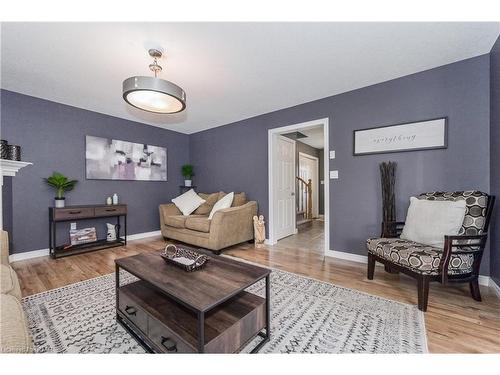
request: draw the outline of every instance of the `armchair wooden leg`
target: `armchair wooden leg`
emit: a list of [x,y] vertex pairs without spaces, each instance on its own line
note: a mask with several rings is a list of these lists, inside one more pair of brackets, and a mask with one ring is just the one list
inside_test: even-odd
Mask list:
[[367,277],[369,280],[373,280],[374,276],[375,262],[375,257],[370,253],[368,253],[368,260],[367,273]]
[[476,279],[472,281],[469,283],[470,289],[471,294],[473,299],[480,302],[482,301],[479,287],[478,280],[476,277]]
[[424,312],[427,310],[428,299],[429,289],[429,277],[424,275],[420,275],[417,280],[418,298],[418,309]]

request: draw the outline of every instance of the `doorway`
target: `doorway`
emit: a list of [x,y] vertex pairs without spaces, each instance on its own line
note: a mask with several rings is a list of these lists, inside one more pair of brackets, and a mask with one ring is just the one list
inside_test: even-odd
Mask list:
[[[269,215],[268,220],[269,228],[268,243],[275,246],[280,240],[284,243],[293,242],[308,243],[308,236],[320,237],[321,247],[324,253],[329,252],[329,188],[328,173],[329,167],[328,158],[329,154],[328,137],[328,118],[325,118],[268,130],[268,151]],[[309,222],[314,228],[303,225]]]

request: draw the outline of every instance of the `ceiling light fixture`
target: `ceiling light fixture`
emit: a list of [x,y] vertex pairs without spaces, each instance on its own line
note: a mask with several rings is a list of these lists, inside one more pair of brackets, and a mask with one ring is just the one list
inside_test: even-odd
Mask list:
[[128,78],[123,82],[123,99],[132,106],[145,111],[163,114],[171,114],[180,112],[184,110],[186,106],[186,95],[183,89],[171,82],[161,79],[157,77],[162,68],[158,63],[158,59],[162,57],[162,52],[156,49],[149,49],[149,55],[155,60],[149,66],[150,70],[154,72],[154,77],[142,76],[136,76]]

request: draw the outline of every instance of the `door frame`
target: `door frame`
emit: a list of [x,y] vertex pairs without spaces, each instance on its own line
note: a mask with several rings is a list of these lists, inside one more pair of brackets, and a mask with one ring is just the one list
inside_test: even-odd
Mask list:
[[315,216],[314,214],[316,213],[316,216],[319,216],[319,187],[320,183],[319,172],[319,158],[302,152],[299,152],[299,164],[298,166],[300,171],[300,157],[302,157],[314,161],[316,165],[315,171],[316,177],[315,185],[313,193],[315,198],[313,200],[313,207],[312,209],[313,217]]
[[329,195],[329,117],[309,121],[271,129],[268,130],[268,226],[269,230],[267,242],[270,245],[275,245],[277,242],[274,235],[274,196],[273,171],[274,167],[273,158],[273,135],[300,129],[323,125],[324,143],[324,199],[325,247],[324,251],[325,255],[329,252],[330,240],[330,230],[329,223],[330,219],[329,210],[330,210]]

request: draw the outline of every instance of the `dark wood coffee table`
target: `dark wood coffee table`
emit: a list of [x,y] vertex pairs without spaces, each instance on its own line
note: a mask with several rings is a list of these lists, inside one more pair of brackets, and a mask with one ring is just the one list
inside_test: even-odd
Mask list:
[[[204,269],[193,272],[187,272],[165,262],[159,254],[147,253],[115,260],[116,270],[116,319],[148,352],[165,353],[230,353],[239,352],[258,335],[263,339],[253,348],[252,353],[257,352],[270,338],[270,286],[269,282],[270,270],[219,256],[212,255]],[[265,278],[266,294],[265,299],[243,290]],[[120,286],[120,268],[125,270],[137,277],[139,281]]]

